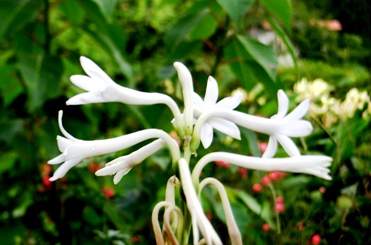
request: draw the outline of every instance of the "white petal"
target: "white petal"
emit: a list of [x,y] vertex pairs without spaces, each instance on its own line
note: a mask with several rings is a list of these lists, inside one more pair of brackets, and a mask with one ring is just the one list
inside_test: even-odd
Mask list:
[[82,93],[74,96],[68,100],[67,100],[66,104],[69,105],[77,105],[93,103],[101,103],[108,102],[106,99],[102,98],[101,93],[99,92],[85,92],[87,93]]
[[276,138],[278,142],[279,142],[286,152],[290,157],[300,156],[300,152],[296,145],[295,144],[292,140],[292,139],[284,135],[277,135]]
[[215,105],[217,101],[218,97],[218,85],[216,81],[213,77],[209,76],[207,83],[207,85],[204,99],[204,103],[209,106]]
[[262,158],[271,158],[276,154],[278,146],[277,140],[276,140],[275,136],[270,136],[267,147],[265,151],[262,156]]
[[118,171],[114,177],[113,181],[115,185],[122,179],[122,177],[126,175],[132,168],[129,168],[125,169]]
[[240,131],[238,127],[233,123],[225,119],[219,118],[213,118],[208,121],[213,128],[221,132],[234,138],[239,140],[241,139],[240,135]]
[[200,96],[196,93],[194,91],[193,98],[194,102],[194,106],[204,107],[202,106],[204,106],[204,102]]
[[104,81],[96,79],[93,79],[87,76],[83,75],[74,75],[70,77],[70,81],[75,85],[87,91],[94,91],[99,90],[103,87],[108,85],[104,82]]
[[47,163],[52,165],[61,163],[65,161],[65,156],[63,153],[54,158],[48,161],[49,162]]
[[302,101],[295,109],[284,118],[284,120],[295,120],[300,119],[308,112],[310,105],[310,101],[311,100],[307,99],[303,101]]
[[85,72],[92,78],[104,81],[109,84],[115,84],[109,76],[97,65],[94,62],[87,58],[82,56],[81,58],[80,56],[80,62]]
[[58,147],[61,152],[64,152],[67,147],[72,144],[74,144],[72,143],[74,142],[69,139],[59,136],[57,136],[57,141]]
[[275,118],[279,119],[284,117],[287,113],[289,106],[289,101],[287,96],[284,92],[283,90],[279,90],[277,94],[278,98],[278,110],[277,114]]
[[50,179],[50,181],[54,181],[60,178],[64,177],[65,174],[74,166],[79,163],[82,159],[82,158],[78,159],[75,159],[69,160],[65,162],[55,171],[53,175]]
[[208,123],[205,123],[202,127],[200,137],[201,137],[201,141],[205,149],[206,149],[211,145],[213,138],[213,130],[212,126]]
[[313,128],[310,122],[303,120],[298,120],[294,121],[288,121],[287,123],[283,123],[283,124],[279,126],[276,132],[278,134],[283,134],[292,137],[303,137],[308,135],[312,132]]
[[218,102],[216,106],[231,109],[235,109],[241,102],[243,97],[242,93],[236,93],[235,95],[228,97],[225,98]]

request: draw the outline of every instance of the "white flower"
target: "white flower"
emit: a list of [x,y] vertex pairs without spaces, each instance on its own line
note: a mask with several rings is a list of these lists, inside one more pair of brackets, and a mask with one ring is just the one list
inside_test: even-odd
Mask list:
[[145,159],[153,154],[163,147],[165,143],[163,140],[159,139],[147,145],[128,155],[120,157],[106,164],[106,166],[95,173],[98,176],[112,175],[115,174],[114,179],[114,184],[116,184],[120,181],[122,177],[128,173],[133,167],[140,163]]
[[140,131],[126,135],[110,139],[86,141],[74,138],[63,128],[62,119],[63,112],[59,111],[59,126],[61,131],[66,138],[57,135],[58,148],[63,153],[47,162],[50,164],[56,164],[63,163],[55,172],[53,176],[49,179],[53,181],[63,177],[67,172],[70,169],[82,160],[86,158],[110,153],[118,151],[132,146],[143,141],[153,138],[160,138],[165,141],[169,148],[173,158],[173,161],[177,161],[180,157],[179,148],[177,144],[168,134],[161,130],[155,129],[149,129]]
[[[232,110],[237,107],[240,103],[243,97],[243,93],[237,93],[233,96],[225,98],[217,103],[218,95],[218,85],[215,79],[211,75],[208,79],[204,101],[198,94],[194,93],[194,114],[195,118],[199,118],[202,113],[210,111],[218,107]],[[208,120],[203,124],[200,137],[204,148],[208,148],[212,142],[213,138],[213,128],[230,136],[237,139],[240,139],[240,132],[237,126],[233,123],[226,119],[215,117]]]
[[[277,114],[272,117],[271,120],[288,121],[293,121],[301,119],[308,111],[310,106],[310,101],[311,100],[307,99],[301,102],[291,113],[287,114],[289,106],[289,101],[287,96],[282,90],[278,90],[278,110]],[[262,157],[267,158],[273,157],[277,151],[278,141],[282,146],[289,156],[299,156],[300,152],[294,142],[287,136],[278,132],[277,133],[271,134],[269,139],[267,148]],[[312,128],[310,124],[310,130],[307,134],[311,133]]]
[[206,155],[198,161],[192,173],[192,179],[198,183],[198,179],[202,170],[205,165],[209,163],[217,160],[224,161],[229,163],[240,167],[264,171],[281,171],[299,173],[304,173],[313,175],[327,180],[331,180],[328,167],[331,165],[332,159],[331,157],[319,155],[307,155],[284,158],[262,158],[246,156],[241,155],[232,153],[220,152],[215,152]]
[[82,67],[88,76],[82,75],[73,75],[70,79],[73,84],[87,91],[87,92],[79,94],[69,99],[66,103],[68,105],[76,105],[92,103],[113,102],[119,102],[127,104],[138,105],[163,104],[167,105],[171,110],[175,118],[180,118],[180,111],[174,100],[167,95],[159,93],[155,93],[143,92],[120,86],[113,81],[102,69],[89,59],[85,57],[81,57],[80,60]]
[[191,214],[193,234],[194,244],[199,244],[199,229],[206,240],[206,244],[212,245],[215,244],[222,244],[222,243],[218,235],[207,218],[202,208],[200,201],[197,196],[191,177],[189,167],[187,161],[183,158],[178,160],[182,187],[185,196],[188,209]]
[[[277,139],[290,156],[295,155],[299,152],[296,146],[289,137],[301,137],[309,135],[312,130],[312,125],[307,121],[299,119],[307,112],[309,105],[309,100],[304,101],[294,110],[289,115],[285,116],[288,107],[288,103],[282,103],[282,94],[286,96],[283,91],[279,91],[279,105],[280,103],[279,111],[276,117],[269,119],[251,115],[244,113],[228,109],[216,107],[211,111],[207,111],[200,116],[194,128],[194,135],[200,135],[201,129],[204,123],[208,121],[210,118],[219,117],[226,119],[238,125],[249,129],[258,132],[270,135],[272,140],[269,140],[272,142],[269,148],[269,152],[267,153],[274,154],[277,147]],[[195,137],[193,137],[191,143],[191,150],[194,151],[198,148],[199,140]]]

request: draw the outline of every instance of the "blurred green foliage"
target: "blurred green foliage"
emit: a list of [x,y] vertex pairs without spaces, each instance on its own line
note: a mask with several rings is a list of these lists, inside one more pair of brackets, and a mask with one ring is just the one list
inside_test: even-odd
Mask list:
[[[65,101],[80,91],[69,83],[69,77],[74,74],[84,74],[79,64],[79,56],[87,56],[96,62],[119,84],[144,91],[164,92],[180,100],[180,88],[171,63],[182,60],[192,72],[196,92],[204,94],[208,74],[214,76],[218,82],[222,96],[231,93],[234,88],[242,87],[248,92],[260,88],[254,100],[240,106],[239,110],[266,116],[272,116],[276,110],[276,91],[281,88],[289,90],[301,75],[310,78],[322,77],[345,91],[352,86],[361,86],[369,90],[370,74],[362,63],[353,63],[349,67],[347,61],[362,62],[368,51],[364,51],[364,38],[355,34],[339,34],[313,28],[308,25],[310,14],[303,16],[292,7],[290,0],[205,0],[193,1],[163,0],[63,0],[0,0],[0,94],[0,146],[0,235],[2,244],[131,244],[151,244],[154,240],[150,223],[150,217],[154,204],[163,199],[165,185],[169,175],[169,158],[165,149],[131,171],[116,187],[110,178],[98,178],[92,173],[113,158],[125,153],[125,151],[84,161],[71,171],[66,178],[52,183],[48,182],[52,169],[45,162],[59,154],[55,138],[60,133],[57,123],[58,110],[64,110],[64,125],[71,134],[82,139],[96,139],[114,137],[144,128],[155,127],[171,132],[171,114],[161,106],[135,107],[116,104],[100,104],[66,107]],[[271,189],[267,188],[256,194],[250,189],[266,174],[258,171],[241,172],[238,168],[221,169],[218,165],[205,168],[204,176],[213,175],[226,183],[238,224],[246,244],[308,244],[313,234],[321,234],[324,244],[362,244],[369,242],[370,202],[370,136],[367,132],[371,119],[355,118],[326,130],[315,124],[315,135],[301,141],[303,151],[327,154],[335,158],[332,171],[333,181],[327,182],[308,176],[289,175],[283,180],[272,184],[277,194],[285,197],[285,211],[279,215],[281,223],[277,225]],[[241,142],[231,141],[218,132],[212,150],[232,150],[243,154],[260,155],[259,143],[268,139],[249,131],[243,131]],[[249,31],[253,29],[261,29],[267,21],[299,68],[280,68],[275,47],[260,43]],[[226,232],[223,215],[213,190],[209,189],[203,198],[207,200],[204,207],[221,236]],[[293,42],[303,56],[312,60],[296,61]],[[263,223],[270,224],[271,231],[262,230]],[[338,62],[336,66],[326,64],[335,58]],[[328,189],[325,193],[317,191],[322,185]],[[297,228],[300,223],[304,224],[304,229]],[[322,46],[330,47],[324,53]]]

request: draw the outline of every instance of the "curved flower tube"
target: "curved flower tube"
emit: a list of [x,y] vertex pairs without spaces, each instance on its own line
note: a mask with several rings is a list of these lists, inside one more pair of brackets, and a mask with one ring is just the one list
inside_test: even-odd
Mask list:
[[[271,117],[272,120],[297,120],[302,118],[308,112],[310,105],[310,101],[311,100],[307,99],[303,101],[290,113],[286,115],[288,111],[289,105],[289,100],[286,94],[280,89],[277,94],[278,100],[278,110],[277,114]],[[288,137],[284,135],[280,134],[271,134],[266,151],[262,155],[263,158],[270,158],[274,156],[277,150],[278,142],[279,142],[288,154],[290,156],[299,156],[300,152],[294,142]]]
[[62,123],[62,118],[63,112],[59,110],[59,116],[58,121],[60,130],[65,137],[57,136],[58,149],[63,153],[47,162],[50,164],[58,164],[64,162],[55,172],[53,176],[49,179],[52,181],[63,177],[67,172],[70,169],[84,159],[90,157],[101,155],[118,151],[132,146],[143,141],[153,138],[159,138],[165,141],[169,148],[173,158],[173,161],[177,161],[180,157],[180,151],[177,144],[168,134],[161,130],[155,129],[149,129],[140,131],[126,135],[110,139],[86,141],[75,138],[64,129]]
[[157,203],[154,208],[152,214],[152,225],[154,230],[156,242],[157,245],[164,245],[166,244],[162,233],[158,219],[159,210],[163,207],[165,207],[166,208],[164,216],[164,225],[165,223],[167,237],[166,238],[170,240],[171,244],[175,244],[175,245],[179,244],[179,243],[174,234],[171,228],[170,221],[170,214],[175,213],[178,217],[177,221],[178,220],[182,221],[183,219],[183,215],[180,209],[171,203],[166,201],[162,201],[162,202]]
[[[199,118],[201,114],[205,112],[210,111],[217,107],[222,108],[233,110],[239,105],[242,99],[242,93],[237,93],[233,96],[227,97],[223,99],[217,103],[218,95],[218,85],[216,81],[213,77],[209,76],[206,89],[204,100],[196,93],[194,93],[194,117]],[[221,118],[213,117],[203,124],[201,131],[201,141],[205,149],[211,145],[213,138],[213,130],[214,128],[219,131],[236,139],[240,140],[240,132],[237,126],[233,123],[226,119]]]
[[105,167],[94,173],[98,176],[112,175],[115,174],[114,179],[114,184],[117,184],[122,178],[125,175],[135,166],[142,162],[147,158],[159,150],[163,147],[165,143],[162,139],[159,139],[135,151],[128,155],[117,158],[106,164]]
[[198,198],[192,182],[191,176],[187,161],[183,158],[180,158],[178,162],[179,166],[181,181],[184,194],[186,198],[186,202],[188,209],[191,214],[194,244],[198,244],[199,240],[199,230],[200,230],[205,239],[207,244],[211,245],[216,244],[222,244],[222,243],[218,235],[205,215],[204,210],[203,212],[202,206]]
[[[291,155],[295,156],[298,154],[291,154],[299,150],[289,137],[301,137],[309,135],[313,129],[311,123],[305,120],[299,119],[306,113],[305,106],[307,102],[300,104],[292,113],[282,118],[275,118],[271,119],[254,116],[233,110],[229,110],[222,108],[215,108],[211,111],[203,113],[199,118],[195,126],[193,135],[200,135],[202,127],[209,118],[218,117],[224,118],[236,124],[254,131],[270,135],[280,139],[280,142],[285,150]],[[194,151],[198,148],[200,139],[193,136],[191,144],[191,150]]]
[[235,220],[234,217],[229,201],[227,194],[224,187],[217,179],[213,178],[205,178],[200,184],[199,188],[199,192],[200,194],[203,188],[203,187],[207,185],[207,184],[212,185],[216,188],[219,194],[222,204],[226,219],[227,226],[229,235],[231,240],[231,244],[236,245],[242,245],[241,235]]
[[267,171],[282,171],[298,173],[304,173],[313,175],[327,180],[331,180],[328,167],[331,165],[332,159],[331,157],[319,155],[306,155],[293,157],[283,158],[260,158],[240,155],[238,154],[223,152],[215,152],[213,153],[209,153],[199,160],[192,172],[192,178],[195,184],[199,183],[199,177],[202,170],[204,166],[211,162],[218,160],[225,161],[229,163],[240,167],[258,170]]
[[143,92],[121,86],[114,82],[101,68],[88,58],[84,57],[80,57],[80,61],[81,65],[88,76],[82,75],[73,75],[70,79],[73,84],[87,91],[87,92],[79,94],[69,99],[66,103],[68,105],[76,105],[92,103],[113,102],[119,102],[127,104],[138,105],[163,104],[167,105],[172,112],[175,118],[179,121],[181,116],[180,111],[174,100],[166,94],[157,93]]

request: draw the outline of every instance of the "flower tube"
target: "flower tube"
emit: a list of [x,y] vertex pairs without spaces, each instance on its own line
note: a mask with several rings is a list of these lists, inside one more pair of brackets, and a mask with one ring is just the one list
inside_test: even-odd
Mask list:
[[260,158],[240,155],[238,154],[223,152],[216,152],[212,153],[209,153],[199,160],[192,172],[192,178],[195,184],[199,183],[199,177],[202,170],[204,166],[211,162],[218,160],[227,162],[235,165],[240,167],[258,170],[267,171],[282,171],[298,173],[304,173],[313,175],[327,180],[331,180],[328,167],[331,165],[332,159],[331,157],[319,155],[307,155],[285,158]]
[[194,244],[198,244],[199,240],[199,228],[206,241],[206,243],[210,245],[215,244],[222,244],[222,243],[218,235],[207,218],[202,208],[202,206],[197,196],[196,192],[192,183],[189,167],[187,162],[184,158],[180,158],[178,162],[182,186],[184,194],[186,198],[186,202],[188,209],[191,214]]
[[169,148],[173,158],[173,161],[177,161],[180,157],[180,152],[177,144],[168,134],[161,130],[155,129],[149,129],[140,131],[126,135],[110,139],[86,141],[75,138],[71,135],[63,128],[62,119],[63,112],[59,111],[59,126],[62,133],[66,138],[57,135],[57,139],[59,150],[63,153],[47,162],[50,164],[56,164],[64,162],[55,172],[53,176],[49,179],[53,181],[63,177],[67,171],[84,159],[90,157],[101,155],[118,151],[132,146],[143,141],[153,138],[160,138],[165,141]]

